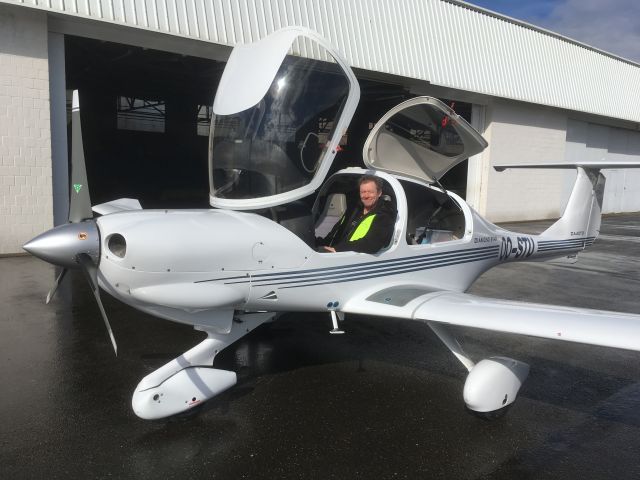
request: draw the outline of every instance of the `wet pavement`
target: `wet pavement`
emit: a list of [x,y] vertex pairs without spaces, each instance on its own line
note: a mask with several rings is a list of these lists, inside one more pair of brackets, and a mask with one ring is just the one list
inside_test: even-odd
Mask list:
[[[275,323],[262,326],[218,356],[215,365],[239,372],[239,384],[190,415],[153,423],[136,418],[130,407],[132,391],[142,377],[196,344],[205,336],[195,330],[142,314],[102,294],[120,348],[116,359],[93,299],[80,275],[70,275],[50,305],[44,305],[45,294],[55,278],[54,268],[32,257],[0,258],[0,354],[2,359],[0,405],[0,478],[217,478],[303,478],[610,479],[640,479],[640,353],[460,328],[454,329],[466,350],[475,360],[501,354],[530,363],[532,371],[516,402],[504,418],[489,423],[466,413],[461,394],[466,372],[424,323],[348,315],[343,336],[329,336],[330,321],[327,315],[287,314]],[[494,297],[640,313],[640,215],[620,215],[605,218],[600,239],[573,266],[536,263],[503,265],[483,275],[470,292]],[[543,230],[547,222],[511,226],[530,233]]]

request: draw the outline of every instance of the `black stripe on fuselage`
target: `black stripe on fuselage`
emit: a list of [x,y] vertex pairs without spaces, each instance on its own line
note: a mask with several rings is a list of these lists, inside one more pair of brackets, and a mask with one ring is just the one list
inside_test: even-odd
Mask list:
[[[252,280],[274,280],[280,277],[293,277],[310,276],[324,272],[329,272],[342,271],[346,272],[383,266],[390,265],[400,266],[404,264],[410,264],[427,259],[449,258],[449,257],[467,254],[471,252],[493,252],[497,254],[498,245],[479,248],[433,253],[417,256],[406,257],[398,259],[392,259],[368,262],[365,263],[310,269],[299,271],[289,271],[270,273],[256,274],[252,276]],[[222,277],[196,281],[195,283],[213,282],[224,281],[225,283],[246,283],[250,282],[248,274],[226,277]],[[228,282],[231,280],[238,280],[233,282]]]
[[378,275],[392,275],[403,272],[408,268],[412,271],[438,267],[440,263],[447,266],[453,259],[457,264],[461,261],[474,261],[497,256],[499,252],[499,245],[453,251],[432,253],[416,256],[368,262],[360,264],[356,264],[310,269],[299,271],[291,271],[257,274],[250,277],[246,274],[242,275],[203,280],[199,280],[193,283],[216,282],[222,281],[226,284],[244,284],[252,282],[260,286],[290,283],[294,281],[299,282],[312,281],[327,278],[340,278],[348,275],[353,277],[374,272]]
[[[394,275],[412,271],[424,270],[449,265],[495,258],[498,253],[498,246],[493,246],[452,252],[444,252],[436,254],[422,255],[417,257],[370,262],[358,265],[352,265],[305,270],[300,272],[282,272],[271,274],[260,274],[252,277],[251,282],[258,286],[267,286],[291,284],[309,284],[313,282],[328,283],[336,281],[349,281],[378,276]],[[248,280],[225,282],[226,284],[248,283]]]
[[[409,268],[405,268],[400,271],[394,271],[387,273],[379,274],[381,273],[361,274],[356,278],[352,277],[335,279],[324,279],[321,281],[309,283],[305,283],[300,285],[290,285],[279,288],[299,288],[334,283],[338,283],[363,280],[373,278],[377,278],[426,270],[474,262],[481,260],[486,260],[495,259],[496,255],[494,254],[486,254],[482,257],[462,259],[457,260],[453,259],[449,261],[427,266],[417,266]],[[282,282],[285,283],[292,283],[290,282]]]
[[595,237],[583,237],[585,238],[573,239],[560,240],[546,241],[538,241],[538,252],[544,252],[560,250],[573,249],[585,248],[588,246],[592,245],[595,240]]
[[251,279],[256,286],[273,286],[287,284],[301,284],[319,280],[338,279],[346,278],[356,280],[373,276],[386,276],[424,269],[439,268],[437,267],[453,264],[475,261],[493,258],[497,255],[497,250],[494,252],[472,252],[444,258],[440,259],[425,259],[401,265],[381,266],[362,268],[352,271],[341,271],[324,273],[277,279]]

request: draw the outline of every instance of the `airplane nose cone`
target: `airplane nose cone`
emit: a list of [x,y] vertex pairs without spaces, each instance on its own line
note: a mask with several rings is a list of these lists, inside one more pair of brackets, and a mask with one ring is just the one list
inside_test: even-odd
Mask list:
[[79,268],[75,257],[82,253],[88,254],[96,265],[99,261],[100,249],[100,240],[99,233],[96,223],[91,220],[85,222],[65,224],[54,228],[34,238],[23,245],[23,249],[35,256],[52,264],[68,268]]

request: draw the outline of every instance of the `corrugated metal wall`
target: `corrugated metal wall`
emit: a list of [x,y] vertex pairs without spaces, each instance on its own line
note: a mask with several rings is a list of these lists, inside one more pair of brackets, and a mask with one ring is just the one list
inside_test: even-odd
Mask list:
[[[476,9],[442,0],[0,0],[6,3],[17,3],[74,15],[229,45],[253,41],[282,26],[303,25],[318,31],[340,49],[353,66],[361,68],[429,81],[434,84],[469,91],[640,122],[640,66],[616,58],[558,37]],[[318,53],[301,46],[301,55],[317,57]]]

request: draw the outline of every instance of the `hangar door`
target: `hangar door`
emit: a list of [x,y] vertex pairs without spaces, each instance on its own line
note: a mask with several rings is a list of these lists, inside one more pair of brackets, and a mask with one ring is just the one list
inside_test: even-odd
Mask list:
[[[84,147],[92,203],[97,204],[123,197],[138,198],[144,208],[209,208],[207,150],[211,111],[214,94],[226,62],[71,35],[64,35],[64,71],[67,96],[67,120],[70,121],[71,91],[78,88],[80,94]],[[361,164],[362,146],[370,128],[388,109],[413,95],[399,84],[361,80],[362,100],[343,143],[344,151],[336,160],[334,168]],[[452,189],[464,197],[466,189],[467,165],[466,160],[446,175],[442,181],[446,188]],[[458,113],[470,121],[471,104],[444,100],[454,106]]]
[[208,179],[207,150],[211,106],[218,81],[225,64],[217,61],[121,44],[65,35],[65,69],[68,113],[70,118],[71,90],[78,89],[80,94],[83,137],[92,204],[96,204],[122,197],[139,198],[144,208],[165,207],[169,208],[208,207]]
[[[567,127],[565,158],[568,162],[595,161],[627,162],[632,161],[640,162],[640,132],[595,124],[569,119]],[[603,209],[603,213],[608,213],[640,211],[640,169],[625,169],[615,170],[602,170],[606,178],[606,184]]]

